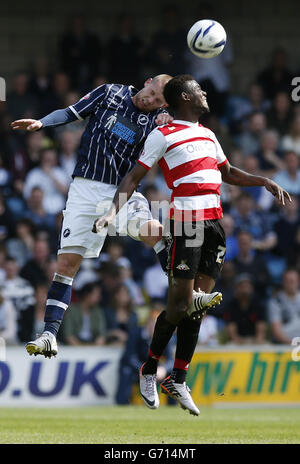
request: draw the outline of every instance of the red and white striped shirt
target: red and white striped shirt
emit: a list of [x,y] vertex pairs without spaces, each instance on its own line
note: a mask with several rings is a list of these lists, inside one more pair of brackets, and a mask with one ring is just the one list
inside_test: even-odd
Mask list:
[[148,170],[157,162],[161,168],[167,184],[172,191],[170,217],[181,221],[218,219],[223,216],[220,198],[221,173],[218,168],[228,161],[214,133],[200,124],[186,121],[175,120],[171,123],[164,126],[158,127],[151,132],[146,140],[143,151],[138,162]]

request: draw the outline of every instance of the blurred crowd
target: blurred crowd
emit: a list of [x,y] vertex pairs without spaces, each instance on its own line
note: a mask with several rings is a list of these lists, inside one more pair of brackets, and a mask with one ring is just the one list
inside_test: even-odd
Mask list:
[[[15,74],[6,103],[0,104],[0,335],[10,344],[25,343],[42,331],[47,292],[56,266],[56,254],[62,215],[85,121],[78,121],[65,126],[29,133],[11,131],[10,122],[20,118],[41,118],[53,110],[66,107],[76,102],[88,91],[106,82],[119,82],[141,87],[147,77],[161,73],[175,74],[192,73],[207,92],[211,113],[201,122],[216,133],[225,153],[232,164],[251,173],[271,177],[290,193],[293,201],[281,207],[263,187],[243,188],[223,184],[221,194],[224,216],[221,221],[227,235],[227,251],[223,272],[215,288],[223,293],[223,303],[215,310],[211,310],[202,323],[199,345],[266,343],[290,343],[292,338],[300,334],[300,218],[299,209],[300,187],[300,109],[291,99],[291,80],[298,70],[290,69],[286,50],[276,49],[266,60],[265,68],[256,70],[257,74],[243,95],[237,95],[232,87],[230,66],[234,59],[234,45],[229,41],[222,54],[212,60],[200,60],[188,51],[186,45],[186,30],[180,26],[180,13],[174,6],[162,10],[157,30],[148,45],[135,33],[134,20],[130,14],[120,14],[116,22],[116,32],[107,43],[90,31],[83,17],[74,17],[60,40],[55,67],[51,67],[46,56],[39,57],[33,65]],[[60,342],[69,345],[124,345],[123,366],[130,377],[145,356],[155,319],[166,303],[168,283],[152,250],[128,237],[109,237],[99,259],[85,260],[74,282],[72,302],[68,310],[59,336]],[[149,201],[169,199],[169,191],[158,169],[153,168],[142,183],[141,191]],[[170,358],[166,355],[166,371]]]

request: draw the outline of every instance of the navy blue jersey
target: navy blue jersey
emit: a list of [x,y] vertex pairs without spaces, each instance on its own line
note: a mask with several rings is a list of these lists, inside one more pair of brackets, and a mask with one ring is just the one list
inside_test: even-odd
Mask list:
[[90,118],[82,137],[79,149],[79,157],[73,175],[114,185],[118,185],[126,174],[131,170],[139,156],[146,138],[155,126],[155,120],[160,110],[144,113],[134,106],[131,99],[138,91],[135,87],[118,84],[106,84],[98,87],[69,108],[75,114],[78,119]]

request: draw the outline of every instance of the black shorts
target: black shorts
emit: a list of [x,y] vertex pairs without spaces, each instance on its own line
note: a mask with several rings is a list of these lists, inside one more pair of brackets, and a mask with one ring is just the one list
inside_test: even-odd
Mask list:
[[179,278],[194,279],[199,272],[205,274],[216,280],[220,273],[223,265],[226,251],[226,240],[224,231],[218,220],[208,220],[190,223],[176,222],[171,219],[170,224],[171,241],[168,250],[168,270],[170,275]]

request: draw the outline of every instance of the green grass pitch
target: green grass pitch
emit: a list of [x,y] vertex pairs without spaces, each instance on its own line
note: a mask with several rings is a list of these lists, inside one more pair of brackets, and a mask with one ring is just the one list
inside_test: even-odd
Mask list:
[[201,408],[201,413],[199,417],[194,417],[177,407],[162,406],[158,410],[152,411],[142,406],[128,406],[116,407],[91,407],[63,409],[57,408],[48,409],[36,408],[0,408],[0,444],[7,444],[131,444],[135,443],[140,444],[202,444],[213,443],[223,444],[236,443],[243,444],[254,443],[259,444],[280,443],[300,443],[299,429],[300,417],[300,408],[217,409],[206,407]]

